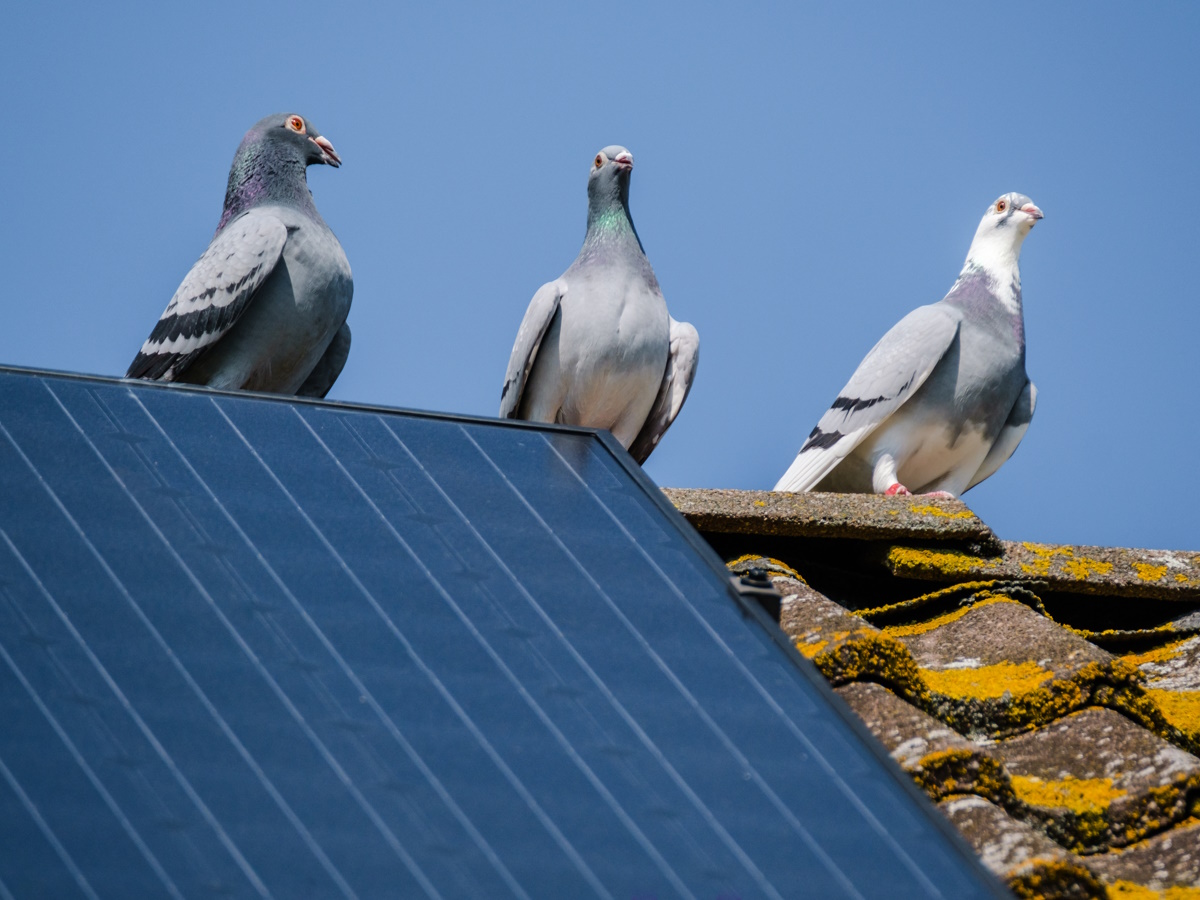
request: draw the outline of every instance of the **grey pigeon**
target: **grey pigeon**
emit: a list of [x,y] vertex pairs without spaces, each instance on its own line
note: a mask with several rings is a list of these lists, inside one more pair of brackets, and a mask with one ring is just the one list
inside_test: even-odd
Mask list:
[[796,458],[774,489],[778,491],[820,491],[957,496],[995,473],[1014,452],[1032,420],[1037,391],[1025,372],[1025,341],[1018,259],[1022,243],[1043,212],[1025,195],[1008,192],[990,206],[980,222],[957,281],[942,301],[911,311],[874,346],[803,445]]
[[208,249],[191,268],[128,370],[126,377],[200,384],[230,390],[241,389],[324,397],[340,372],[349,351],[349,328],[344,324],[351,304],[353,284],[349,264],[338,240],[318,213],[306,180],[307,165],[318,163],[339,167],[341,161],[330,142],[299,114],[278,114],[261,119],[243,138],[231,166],[222,216]]
[[672,319],[632,221],[628,204],[633,155],[622,146],[607,146],[596,155],[589,175],[587,232],[577,260],[556,280],[541,286],[532,299],[519,330],[507,369],[499,413],[501,417],[608,429],[640,464],[646,460],[680,411],[693,382],[698,358],[699,335],[693,326]]

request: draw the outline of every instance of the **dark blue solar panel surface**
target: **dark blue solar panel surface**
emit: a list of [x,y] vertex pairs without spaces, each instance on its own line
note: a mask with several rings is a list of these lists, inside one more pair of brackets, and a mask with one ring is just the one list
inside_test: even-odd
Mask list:
[[997,890],[831,705],[818,686],[734,594],[703,547],[608,439],[597,434],[0,370],[0,896],[561,897],[975,897]]

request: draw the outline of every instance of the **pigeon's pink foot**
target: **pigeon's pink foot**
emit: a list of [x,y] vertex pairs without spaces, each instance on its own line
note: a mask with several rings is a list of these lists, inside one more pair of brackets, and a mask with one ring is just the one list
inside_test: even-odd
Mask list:
[[959,499],[953,494],[946,491],[936,491],[920,495],[921,496],[935,499],[950,500],[954,500]]
[[893,484],[884,492],[886,496],[911,496],[911,491],[903,485],[898,482]]

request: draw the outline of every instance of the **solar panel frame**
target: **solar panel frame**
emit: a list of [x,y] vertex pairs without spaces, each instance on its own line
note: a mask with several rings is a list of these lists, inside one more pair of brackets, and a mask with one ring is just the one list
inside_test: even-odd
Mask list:
[[[43,478],[39,484],[18,485],[17,500],[4,499],[11,515],[14,508],[56,510],[71,524],[52,527],[53,513],[21,523],[24,528],[47,531],[24,540],[29,547],[50,547],[50,563],[24,555],[1,527],[0,542],[29,578],[20,589],[49,601],[43,621],[7,624],[25,630],[35,657],[39,640],[52,633],[60,646],[75,644],[74,669],[39,676],[86,685],[89,668],[107,685],[117,704],[83,694],[75,703],[125,742],[143,747],[147,758],[158,757],[160,768],[129,762],[146,781],[145,796],[174,796],[194,806],[212,834],[188,827],[192,864],[211,874],[209,883],[227,888],[236,884],[265,896],[268,878],[316,885],[320,880],[342,896],[356,893],[342,869],[330,860],[334,851],[354,860],[357,879],[390,879],[401,895],[418,892],[438,896],[449,883],[457,894],[529,896],[523,884],[534,883],[527,857],[561,852],[579,881],[575,888],[603,896],[611,893],[606,881],[627,885],[647,871],[652,889],[687,895],[695,893],[695,874],[677,871],[679,861],[705,856],[728,858],[750,873],[750,886],[766,896],[779,895],[772,877],[761,870],[760,862],[784,872],[798,850],[790,844],[771,851],[775,836],[764,824],[774,815],[819,859],[825,851],[822,843],[844,823],[820,820],[820,802],[849,798],[898,861],[908,860],[909,877],[931,897],[939,890],[898,840],[869,812],[872,805],[888,809],[893,818],[943,839],[943,876],[982,895],[1006,896],[949,825],[936,812],[756,603],[741,596],[730,584],[722,562],[607,432],[295,398],[213,392],[203,389],[0,367],[0,395],[24,388],[49,390],[61,412],[29,402],[22,407],[30,433],[56,436],[61,447],[84,441],[127,497],[68,458],[37,460],[54,478],[56,493]],[[43,795],[53,795],[53,787],[37,781],[39,774],[68,772],[81,782],[69,794],[94,790],[126,836],[91,833],[70,838],[68,844],[92,851],[84,867],[72,859],[56,830],[40,824],[17,835],[48,866],[57,857],[71,882],[86,896],[95,893],[83,871],[100,871],[105,883],[130,877],[135,869],[147,877],[136,886],[177,896],[185,893],[171,879],[166,851],[184,852],[159,838],[155,851],[127,818],[121,823],[122,800],[88,760],[104,757],[97,748],[79,748],[37,692],[28,674],[0,641],[0,678],[7,678],[0,698],[28,696],[44,721],[38,724],[27,705],[19,707],[29,734],[38,734],[61,758],[57,765],[25,770],[20,779],[0,755],[0,815],[0,821],[18,821],[22,810],[36,824],[40,813],[23,786],[38,783]],[[413,814],[426,826],[438,815],[437,831],[458,836],[442,853],[456,864],[439,864],[428,852],[415,856],[399,833],[403,822],[387,822],[359,784],[366,776],[345,770],[346,759],[380,755],[372,740],[398,744],[412,769],[403,788],[415,797]],[[275,723],[279,706],[288,710],[295,739],[285,745],[312,753],[312,767],[329,767],[352,803],[328,786],[308,810],[297,810],[295,796],[271,782],[259,758],[270,761],[279,736],[255,732],[256,715]],[[125,697],[119,684],[144,682],[146,673],[106,669],[81,627],[116,641],[136,627],[154,636],[161,654],[152,688],[174,683],[180,696],[192,698],[191,712],[156,710],[153,689],[140,698]],[[474,766],[493,767],[503,775],[490,786],[497,796],[471,799],[473,812],[463,809],[463,794],[440,782],[425,754],[413,748],[414,739],[462,752],[471,742],[446,740],[450,729],[458,729],[476,741]],[[139,408],[154,421],[167,445],[169,428],[195,448],[203,446],[207,436],[233,430],[243,445],[229,444],[245,460],[256,459],[259,465],[219,465],[221,461],[165,452],[154,457],[158,472],[138,460],[142,445],[155,442],[154,433],[124,429],[120,415],[137,416]],[[378,634],[370,625],[404,615],[403,603],[384,608],[397,560],[407,556],[412,577],[435,585],[453,577],[462,590],[437,595],[442,606],[426,606],[402,628],[394,622]],[[630,522],[651,536],[664,535],[656,555],[641,547],[641,559],[613,558],[632,568],[603,572],[603,580],[580,561],[581,548],[596,549],[591,529],[615,529],[638,547]],[[429,682],[429,703],[443,703],[455,713],[420,720],[422,705],[409,704],[403,728],[387,710],[406,698],[384,694],[377,676],[381,670],[394,677],[398,665],[386,652],[407,641],[408,689]],[[549,733],[551,741],[502,753],[488,743],[498,737],[470,727],[475,717],[462,703],[482,704],[481,697],[502,705],[528,734]],[[615,786],[640,779],[649,791],[672,796],[707,822],[711,833],[674,835],[654,820],[655,810],[634,797],[614,795]],[[746,755],[755,747],[779,746],[780,735],[803,746],[828,777],[828,783],[807,786],[817,805],[780,793],[795,760]],[[326,701],[345,720],[319,734],[311,721],[320,709],[300,710],[294,697],[315,695],[313,676],[305,671],[306,653],[311,660],[323,654],[336,661],[341,694]],[[241,635],[264,606],[291,622],[285,637],[297,650],[297,660],[266,659]],[[203,686],[195,675],[204,665],[180,659],[178,653],[196,652],[203,642],[186,637],[199,634],[213,641],[233,639],[245,657],[218,678],[209,673]],[[456,648],[438,640],[463,628],[479,648],[479,658],[460,653],[459,690],[438,686],[427,657],[430,648],[454,654]],[[69,615],[55,598],[72,596],[71,578],[90,571],[89,591],[109,581],[113,602],[100,605],[108,616],[121,609],[125,624],[89,621],[80,597]],[[217,754],[210,759],[191,759],[182,767],[154,745],[154,731],[138,711],[148,709],[194,737],[178,742]],[[840,765],[857,765],[861,778],[852,789],[839,769],[782,707],[785,701],[793,708],[833,709],[833,728],[815,718],[809,728],[821,730],[820,740],[843,746]],[[739,616],[752,619],[762,628],[732,633],[739,645],[732,648],[689,598],[718,593]],[[573,671],[585,688],[608,699],[582,716],[569,683],[559,685],[561,696],[532,698],[529,687],[556,666]],[[659,579],[679,601],[662,608],[623,606],[607,594],[609,582],[629,593],[647,580]],[[691,575],[691,584],[681,588],[659,563],[670,558],[672,540],[681,541],[716,580]],[[396,505],[413,502],[414,485],[455,513],[439,523],[423,522],[401,534],[404,516],[421,517]],[[327,604],[318,599],[305,603],[301,590],[335,596],[343,589],[358,593],[367,605],[344,610],[349,622],[312,620]],[[375,833],[380,849],[342,847],[328,822],[319,836],[309,824],[331,814],[343,816],[356,835]],[[709,710],[690,692],[689,684],[747,692],[743,716],[735,703],[730,709]],[[474,466],[457,466],[432,433],[448,423],[457,424],[464,437],[460,447],[486,461]],[[254,505],[268,482],[276,495],[290,497],[294,508],[285,511],[296,529],[274,533],[267,526],[280,509],[257,510]],[[698,787],[683,771],[708,771],[714,740],[736,765],[724,766],[725,788]],[[257,777],[258,801],[222,794],[222,774],[246,765]],[[545,561],[495,549],[519,545],[523,533],[548,538],[549,552],[562,568],[542,573]],[[172,592],[194,592],[204,600],[201,619],[184,604],[150,605],[163,588],[162,572],[169,572]],[[429,543],[428,535],[438,529],[453,531],[461,570],[429,571],[428,558],[452,559],[447,548]],[[570,798],[595,795],[601,798],[594,822],[571,822],[573,841],[560,825],[569,818]],[[603,602],[546,609],[538,599],[566,584]],[[10,432],[0,400],[0,466],[21,466],[22,446]],[[581,736],[604,729],[627,736],[629,744],[583,755]],[[163,546],[150,542],[137,560],[123,558],[120,534],[147,528]],[[682,707],[663,708],[656,695],[640,696],[638,679],[668,685],[686,701]],[[512,762],[520,759],[523,770],[563,779],[560,786],[535,798]],[[521,602],[461,608],[461,597],[481,598],[501,584]],[[239,848],[249,840],[258,859],[287,856],[288,867],[260,875]],[[297,456],[273,445],[271,436],[290,428],[313,452]],[[861,895],[862,886],[826,857],[824,871],[849,896]],[[110,392],[112,401],[104,410],[63,402],[92,389]],[[180,414],[174,399],[183,396],[206,398],[215,412]],[[595,520],[580,516],[576,508],[558,501],[573,489],[594,510]],[[66,577],[59,586],[45,584],[45,574],[63,566],[55,554],[72,552]],[[670,760],[653,733],[679,744],[680,734],[693,733],[697,748],[673,746]],[[322,552],[340,562],[340,572],[316,565],[302,578],[296,574]],[[655,761],[635,775],[622,771],[621,753]],[[714,660],[744,680],[712,685]],[[725,655],[691,660],[690,649],[708,641]],[[359,441],[354,473],[335,443]],[[237,702],[259,706],[230,706],[222,691],[230,684],[247,688]],[[503,650],[503,642],[538,644],[537,656]],[[408,465],[411,485],[398,492],[390,473]],[[883,865],[882,859],[863,852],[854,864],[864,872]],[[364,415],[356,429],[330,425],[341,414]],[[91,439],[104,428],[112,429],[112,446],[102,452]],[[285,546],[280,534],[305,535],[308,551]],[[614,632],[626,634],[632,643],[595,643],[595,636]],[[756,861],[728,829],[736,826],[740,835],[752,835]],[[382,540],[391,548],[379,565],[368,549]],[[514,810],[525,810],[526,826],[503,828]],[[531,438],[517,453],[509,433],[520,429]],[[214,797],[238,814],[204,812]],[[516,502],[499,504],[497,485],[508,485]],[[203,797],[182,769],[206,777]],[[212,547],[193,539],[196,532],[222,536]],[[513,694],[493,690],[493,680],[500,672]],[[286,853],[272,843],[289,834],[295,846]],[[796,694],[795,672],[816,698]],[[210,587],[215,583],[241,601],[231,604]],[[542,469],[527,466],[529,452],[541,453]],[[361,655],[361,668],[343,658],[348,648]],[[337,477],[311,478],[314,464]],[[69,552],[71,526],[83,544]],[[231,836],[220,822],[238,822],[238,834]],[[753,704],[765,705],[773,715],[751,714]],[[112,499],[99,505],[94,494],[108,490]],[[403,865],[381,865],[391,852]],[[288,571],[269,561],[273,558],[289,560]],[[350,715],[358,702],[371,714]],[[331,636],[343,628],[341,651]],[[638,490],[636,496],[621,486],[623,478]],[[522,619],[502,620],[519,607]],[[5,589],[13,590],[14,579],[5,572]],[[821,826],[814,835],[802,819]],[[684,846],[698,840],[706,841],[698,850]],[[441,481],[426,470],[443,468]],[[15,889],[0,879],[0,893]],[[560,754],[572,760],[572,766],[562,767]],[[128,528],[113,528],[122,515]],[[243,719],[229,722],[231,708]],[[393,880],[407,873],[408,886]],[[764,673],[771,676],[771,691],[763,681]],[[624,869],[611,860],[630,860]],[[37,497],[49,490],[52,502]],[[167,639],[178,631],[183,640]],[[26,456],[22,462],[39,471]],[[394,546],[406,548],[397,558]],[[602,715],[603,723],[586,720]],[[358,528],[369,519],[375,526]]]

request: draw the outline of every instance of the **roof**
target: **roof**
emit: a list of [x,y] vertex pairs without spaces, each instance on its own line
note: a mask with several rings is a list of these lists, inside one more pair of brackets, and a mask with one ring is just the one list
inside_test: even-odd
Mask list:
[[0,682],[0,896],[586,896],[783,897],[804,889],[822,897],[995,897],[1000,887],[753,600],[754,586],[735,588],[723,564],[606,433],[12,370],[0,370]]
[[971,844],[985,865],[1022,897],[1200,898],[1200,552],[1084,547],[1001,541],[961,502],[902,497],[668,489],[666,494],[738,573],[761,568],[782,595],[778,618],[783,631]]

